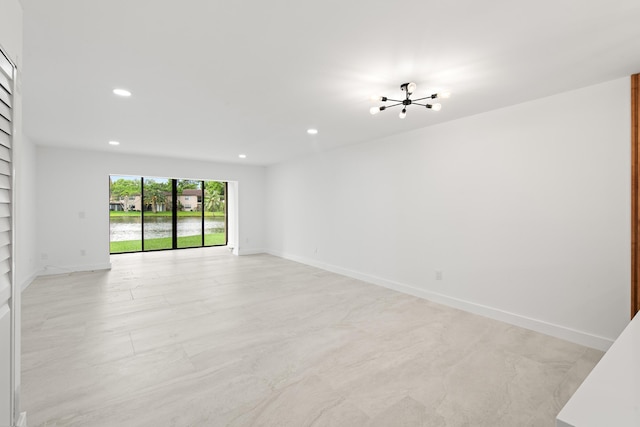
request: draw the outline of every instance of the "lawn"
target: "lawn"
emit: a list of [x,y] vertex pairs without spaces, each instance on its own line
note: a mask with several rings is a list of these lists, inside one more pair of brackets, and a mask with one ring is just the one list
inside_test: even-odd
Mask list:
[[[140,240],[132,240],[128,241],[110,242],[110,252],[115,253],[134,252],[143,250],[142,249]],[[171,249],[172,245],[172,240],[170,236],[166,238],[148,239],[145,240],[145,251],[150,250]],[[186,236],[178,237],[177,248],[201,247],[201,236]],[[224,233],[205,234],[205,246],[226,245],[226,237]]]

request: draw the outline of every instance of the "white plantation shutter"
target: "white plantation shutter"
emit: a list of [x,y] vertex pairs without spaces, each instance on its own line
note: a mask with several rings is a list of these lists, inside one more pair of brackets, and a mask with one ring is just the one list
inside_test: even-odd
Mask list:
[[15,67],[0,49],[0,343],[0,425],[14,425],[15,417],[14,410],[17,406],[16,383],[16,293],[13,276],[12,197],[12,152],[13,114]]
[[12,220],[11,215],[12,211],[11,202],[12,180],[12,126],[13,116],[12,112],[13,102],[13,65],[0,51],[0,289],[11,282],[11,268]]

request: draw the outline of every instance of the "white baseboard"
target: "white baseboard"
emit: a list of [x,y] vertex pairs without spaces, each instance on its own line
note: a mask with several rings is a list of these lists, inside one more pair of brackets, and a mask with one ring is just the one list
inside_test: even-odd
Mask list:
[[441,304],[528,329],[596,349],[604,351],[608,350],[615,340],[581,331],[575,330],[570,328],[487,306],[415,287],[410,285],[389,280],[307,258],[271,250],[267,250],[266,253],[325,270],[377,285]]
[[41,272],[35,272],[29,276],[20,286],[21,292],[24,292],[28,287],[35,279],[35,278],[39,276]]
[[27,427],[27,419],[26,412],[22,412],[19,417],[16,423],[16,427]]
[[258,248],[246,249],[238,248],[237,253],[237,255],[251,255],[267,253],[266,249]]
[[89,264],[85,265],[65,266],[60,266],[48,265],[44,267],[38,275],[43,276],[72,273],[77,272],[91,271],[110,270],[111,268],[111,263],[106,263],[104,264]]

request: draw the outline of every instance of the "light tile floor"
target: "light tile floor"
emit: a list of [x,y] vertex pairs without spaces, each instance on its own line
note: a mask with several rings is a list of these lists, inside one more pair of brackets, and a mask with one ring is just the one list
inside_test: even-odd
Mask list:
[[91,272],[38,278],[23,294],[22,409],[27,411],[29,426],[413,426],[552,426],[560,409],[602,356],[601,352],[321,270],[268,255],[235,257],[225,248],[202,249],[112,256],[112,271]]

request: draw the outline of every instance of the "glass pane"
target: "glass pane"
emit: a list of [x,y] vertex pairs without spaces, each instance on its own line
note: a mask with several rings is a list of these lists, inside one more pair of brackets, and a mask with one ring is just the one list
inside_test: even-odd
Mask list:
[[142,251],[142,237],[141,214],[142,205],[141,198],[141,178],[138,176],[110,176],[110,194],[109,205],[110,227],[110,252],[115,253]]
[[144,250],[146,251],[172,248],[172,211],[171,188],[171,180],[167,178],[144,178],[143,184],[144,196],[144,207],[143,211],[144,219]]
[[217,181],[205,181],[204,209],[205,217],[205,246],[222,245],[227,245],[226,226],[226,183]]
[[202,246],[202,196],[201,181],[189,180],[177,180],[177,248],[198,247]]

